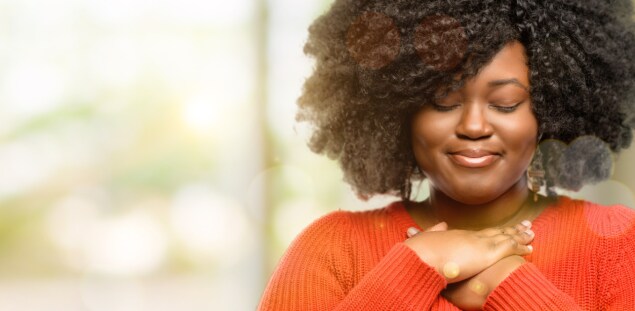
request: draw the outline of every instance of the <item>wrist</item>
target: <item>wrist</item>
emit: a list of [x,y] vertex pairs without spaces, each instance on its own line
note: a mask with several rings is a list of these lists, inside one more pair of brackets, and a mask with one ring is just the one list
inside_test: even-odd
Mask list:
[[527,261],[522,257],[517,255],[513,255],[504,258],[472,278],[469,285],[470,289],[480,295],[487,296],[517,269]]

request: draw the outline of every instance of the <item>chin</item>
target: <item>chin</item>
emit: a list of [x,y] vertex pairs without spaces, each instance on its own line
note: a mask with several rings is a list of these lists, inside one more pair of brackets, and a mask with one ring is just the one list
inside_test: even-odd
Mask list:
[[505,192],[494,188],[495,187],[479,186],[471,186],[469,187],[463,187],[454,191],[444,191],[445,194],[454,200],[467,205],[480,205],[485,204],[492,201],[501,196]]

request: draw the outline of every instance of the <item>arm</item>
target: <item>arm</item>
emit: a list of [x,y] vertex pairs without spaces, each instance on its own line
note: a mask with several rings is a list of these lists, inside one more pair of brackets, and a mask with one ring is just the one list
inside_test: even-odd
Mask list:
[[[593,210],[592,216],[587,218],[593,231],[600,236],[601,241],[592,250],[599,260],[600,281],[594,305],[601,310],[631,310],[635,304],[635,211],[622,206],[603,207],[600,213]],[[531,263],[525,263],[512,273],[509,278],[503,281],[487,299],[484,310],[504,310],[520,308],[524,310],[580,310],[573,299],[558,289]],[[532,297],[529,301],[520,297]],[[528,307],[527,301],[531,302]]]
[[581,310],[573,299],[558,289],[548,280],[542,274],[533,264],[525,262],[521,256],[510,256],[501,260],[492,266],[473,277],[457,284],[453,284],[443,291],[442,295],[455,305],[465,310]]
[[[594,255],[600,259],[598,266],[600,279],[594,304],[598,310],[631,310],[635,304],[635,213],[629,209],[621,206],[603,207],[600,213],[587,218],[591,221],[590,226],[601,239],[592,250]],[[525,263],[512,273],[509,278],[502,282],[488,298],[484,310],[505,310],[520,307],[524,310],[580,310],[573,299],[555,287],[533,264]],[[522,299],[518,297],[531,297],[531,299]]]
[[526,262],[517,268],[492,291],[487,298],[482,310],[525,310],[529,311],[534,310],[538,311],[547,310],[582,310],[571,297],[556,287],[531,263]]
[[602,304],[605,310],[632,310],[635,305],[635,212],[624,207],[617,207],[611,219],[613,224],[621,224],[619,229],[615,230],[613,236],[606,243],[607,247],[598,251],[596,255],[605,257],[603,266],[607,268],[603,278],[602,291],[604,294]]
[[316,221],[300,234],[285,253],[264,292],[258,310],[427,310],[437,298],[440,292],[446,285],[445,279],[431,267],[421,261],[415,252],[402,243],[396,244],[380,262],[361,278],[357,284],[353,284],[354,244],[351,240],[351,229],[349,216],[344,212],[334,212]]

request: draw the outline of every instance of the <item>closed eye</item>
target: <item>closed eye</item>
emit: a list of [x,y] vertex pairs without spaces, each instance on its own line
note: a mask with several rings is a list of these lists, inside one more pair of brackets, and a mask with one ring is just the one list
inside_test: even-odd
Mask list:
[[501,112],[506,113],[510,113],[515,111],[522,103],[523,102],[518,102],[520,103],[517,103],[512,106],[493,105],[491,105],[491,107]]
[[432,104],[432,108],[435,110],[443,112],[445,112],[453,110],[459,107],[459,104],[451,105],[446,105]]

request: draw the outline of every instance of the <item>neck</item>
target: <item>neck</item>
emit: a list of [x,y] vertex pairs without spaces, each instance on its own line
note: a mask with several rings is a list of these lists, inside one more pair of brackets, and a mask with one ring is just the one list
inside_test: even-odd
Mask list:
[[447,223],[449,228],[455,229],[478,230],[491,227],[503,227],[515,224],[525,219],[533,220],[537,215],[537,208],[531,208],[536,205],[533,201],[533,195],[526,186],[526,181],[522,179],[506,192],[494,200],[481,204],[466,204],[453,199],[431,186],[430,191],[430,196],[425,205],[425,213],[428,214],[426,218],[433,219],[437,222],[444,221]]

